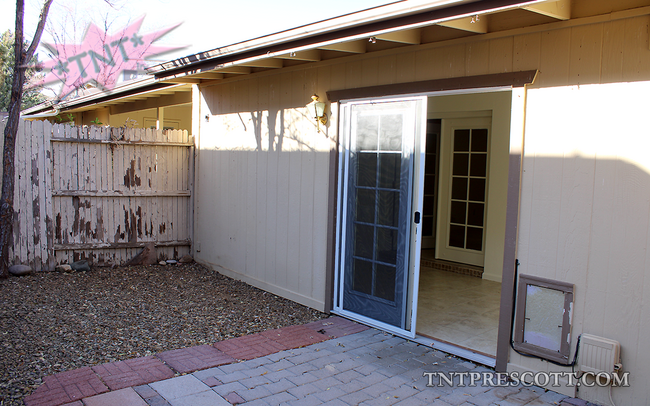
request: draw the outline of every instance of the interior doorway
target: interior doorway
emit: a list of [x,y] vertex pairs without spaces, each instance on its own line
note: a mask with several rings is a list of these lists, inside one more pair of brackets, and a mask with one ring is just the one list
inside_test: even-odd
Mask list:
[[[499,238],[499,230],[493,230],[496,217],[491,206],[503,204],[498,195],[488,193],[502,183],[507,182],[506,173],[498,162],[493,162],[493,152],[499,160],[507,149],[507,134],[502,132],[502,123],[492,123],[509,117],[493,117],[493,110],[486,109],[466,110],[472,104],[487,106],[490,95],[460,95],[440,98],[430,97],[427,122],[423,203],[422,248],[421,254],[416,333],[422,336],[492,358],[496,357],[501,283],[494,275],[496,267],[502,266],[489,256],[486,264],[486,249],[493,248],[487,243],[489,238]],[[490,275],[484,275],[486,268],[490,269]]]

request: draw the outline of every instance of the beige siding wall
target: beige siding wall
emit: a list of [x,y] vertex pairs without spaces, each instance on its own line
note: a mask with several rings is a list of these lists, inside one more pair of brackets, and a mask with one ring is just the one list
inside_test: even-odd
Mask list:
[[[649,311],[644,307],[650,296],[650,278],[645,277],[648,269],[649,162],[646,157],[648,133],[642,96],[647,94],[648,84],[618,85],[614,83],[650,80],[648,37],[649,15],[624,18],[616,14],[452,41],[442,44],[421,45],[291,68],[202,88],[200,151],[197,179],[197,217],[196,239],[202,250],[196,254],[199,260],[226,268],[231,274],[320,309],[325,298],[326,214],[330,140],[315,131],[303,108],[314,91],[322,96],[330,90],[432,79],[534,69],[541,71],[528,93],[523,183],[519,244],[521,272],[576,283],[576,304],[573,337],[585,331],[622,341],[625,368],[633,372],[636,389],[615,389],[614,398],[624,404],[636,404],[650,395],[642,380],[650,374],[649,359],[642,343],[650,331]],[[512,352],[511,363],[537,371],[550,368],[544,361],[523,359]],[[328,129],[334,139],[336,120],[331,120]],[[600,399],[601,394],[579,394]]]
[[201,109],[199,151],[196,181],[198,194],[196,208],[196,260],[221,267],[223,272],[265,289],[321,310],[325,308],[326,250],[327,246],[329,169],[330,149],[334,146],[326,132],[319,132],[315,120],[306,117],[306,106],[311,94],[318,91],[313,84],[307,88],[303,84],[309,72],[303,71],[204,88]]
[[[650,81],[631,84],[593,85],[529,90],[528,99],[523,182],[522,186],[518,256],[521,273],[573,283],[576,287],[573,320],[572,349],[579,334],[587,333],[614,339],[621,343],[624,370],[630,371],[632,389],[614,388],[614,398],[617,405],[645,404],[650,395],[650,390],[645,383],[650,372],[650,357],[647,350],[647,338],[650,333],[650,309],[647,304],[650,299],[650,164],[650,134],[645,96],[650,90]],[[515,368],[537,370],[542,369],[559,370],[555,366],[522,357],[513,353],[510,358]],[[608,404],[608,393],[582,388],[579,397]]]

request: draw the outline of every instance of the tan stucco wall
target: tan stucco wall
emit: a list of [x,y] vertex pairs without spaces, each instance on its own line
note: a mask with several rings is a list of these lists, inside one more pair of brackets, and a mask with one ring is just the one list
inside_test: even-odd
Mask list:
[[[518,256],[522,273],[546,277],[576,284],[572,351],[578,334],[585,332],[619,340],[622,344],[624,369],[631,371],[633,388],[613,390],[617,404],[645,404],[650,390],[643,382],[650,375],[649,358],[642,344],[650,331],[650,322],[645,303],[650,296],[648,272],[649,163],[646,158],[648,133],[643,98],[649,86],[639,81],[650,80],[649,16],[609,15],[427,45],[415,46],[257,74],[247,78],[226,80],[223,84],[202,88],[203,98],[200,108],[200,133],[196,188],[196,258],[201,262],[224,267],[230,275],[320,309],[324,299],[328,185],[330,139],[315,131],[303,108],[313,92],[323,97],[326,91],[401,82],[538,69],[538,78],[528,90]],[[511,351],[509,365],[537,371],[558,370],[543,360],[525,359]],[[603,403],[605,394],[583,390],[578,395]],[[336,122],[331,119],[326,132],[335,138]]]

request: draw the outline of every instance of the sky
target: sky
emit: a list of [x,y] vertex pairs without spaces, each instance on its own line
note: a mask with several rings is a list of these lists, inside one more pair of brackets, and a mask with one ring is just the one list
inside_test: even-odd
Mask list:
[[[107,26],[109,33],[117,31],[140,17],[145,17],[139,33],[144,34],[181,23],[181,25],[157,41],[157,45],[186,47],[155,58],[154,62],[161,62],[239,42],[353,12],[393,2],[385,0],[329,0],[323,2],[288,0],[231,0],[227,1],[209,0],[111,0],[112,7],[104,0],[54,0],[42,42],[54,42],[52,38],[66,36],[68,43],[74,39],[79,44],[90,21],[101,27]],[[25,37],[31,39],[34,34],[43,0],[25,0]],[[15,29],[15,0],[0,0],[0,32]],[[41,46],[38,52],[41,60],[49,59]]]

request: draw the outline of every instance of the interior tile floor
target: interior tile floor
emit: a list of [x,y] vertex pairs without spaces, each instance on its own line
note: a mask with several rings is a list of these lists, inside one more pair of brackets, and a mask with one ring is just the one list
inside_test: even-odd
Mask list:
[[421,267],[416,332],[420,334],[494,357],[496,357],[497,335],[500,299],[500,283],[479,278],[425,267]]

